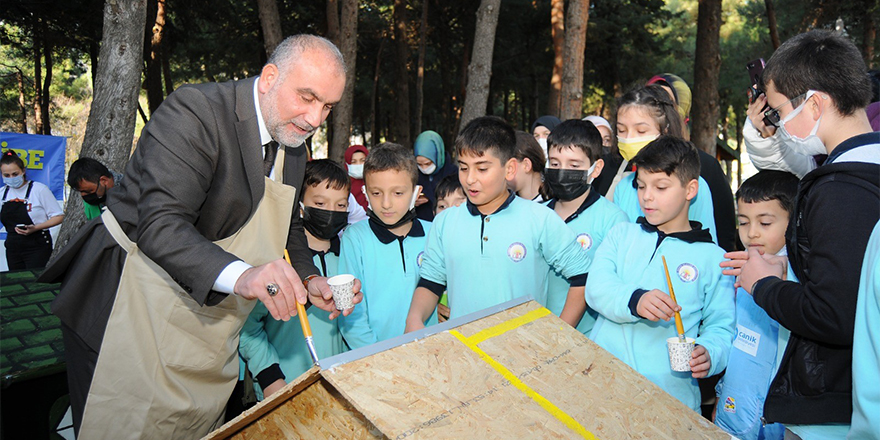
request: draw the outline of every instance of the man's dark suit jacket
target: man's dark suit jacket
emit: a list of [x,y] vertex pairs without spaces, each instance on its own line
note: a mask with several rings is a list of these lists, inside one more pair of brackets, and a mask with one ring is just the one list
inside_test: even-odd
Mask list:
[[[261,142],[253,95],[254,77],[247,80],[180,87],[166,99],[143,130],[136,149],[127,166],[123,184],[110,193],[107,206],[139,249],[172,276],[178,284],[200,304],[211,306],[218,303],[226,296],[211,289],[222,270],[238,258],[211,243],[232,235],[242,227],[256,210],[264,192]],[[119,282],[125,253],[114,241],[99,218],[84,225],[41,276],[43,282],[63,282],[61,292],[52,305],[52,311],[95,350],[99,350]],[[285,242],[300,278],[317,273],[305,237],[298,209],[294,208],[288,236],[276,238]],[[306,161],[305,147],[287,147],[283,172],[284,183],[297,188],[296,203],[300,199]]]

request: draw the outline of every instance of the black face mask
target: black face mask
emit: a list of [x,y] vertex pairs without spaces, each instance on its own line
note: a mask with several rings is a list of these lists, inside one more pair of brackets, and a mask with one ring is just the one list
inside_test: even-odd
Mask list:
[[338,235],[341,230],[347,226],[348,222],[348,212],[344,211],[332,211],[311,207],[303,207],[303,223],[306,230],[318,239],[329,240]]
[[414,220],[416,218],[416,214],[415,209],[411,209],[398,221],[394,225],[389,225],[383,222],[378,215],[375,214],[371,209],[367,209],[366,211],[369,218],[374,221],[379,225],[389,230],[394,229]]
[[107,191],[105,187],[104,195],[99,197],[97,194],[97,190],[100,189],[100,185],[95,192],[88,194],[82,196],[83,201],[91,205],[97,206],[105,203],[107,196]]
[[601,154],[602,156],[606,156],[610,154],[611,150],[611,147],[605,146],[603,146],[601,150]]
[[548,185],[554,197],[564,201],[572,200],[582,195],[589,190],[590,186],[589,180],[590,170],[581,170],[567,169],[549,168],[544,170],[544,180]]

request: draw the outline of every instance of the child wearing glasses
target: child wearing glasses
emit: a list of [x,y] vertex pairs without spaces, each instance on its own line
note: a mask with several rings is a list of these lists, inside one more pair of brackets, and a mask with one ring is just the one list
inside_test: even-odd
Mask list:
[[854,44],[846,38],[828,31],[816,30],[793,37],[777,49],[766,65],[762,80],[769,109],[763,113],[777,128],[775,135],[793,151],[805,156],[828,154],[824,164],[805,175],[799,185],[791,226],[786,237],[788,260],[800,283],[785,279],[785,258],[753,249],[725,255],[735,260],[721,264],[730,268],[726,273],[739,276],[739,284],[772,319],[791,331],[791,336],[764,403],[763,418],[764,423],[780,422],[786,425],[786,439],[793,433],[803,439],[846,437],[853,411],[852,363],[854,321],[862,262],[871,232],[880,217],[880,133],[872,131],[865,110],[871,95],[871,88],[862,56]]

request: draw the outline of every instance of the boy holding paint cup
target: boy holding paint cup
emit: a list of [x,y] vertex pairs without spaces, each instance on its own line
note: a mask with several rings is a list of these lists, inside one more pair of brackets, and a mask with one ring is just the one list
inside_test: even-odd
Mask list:
[[[688,204],[697,195],[700,164],[698,152],[691,142],[663,135],[642,149],[631,161],[637,168],[635,181],[640,205],[645,214],[635,223],[618,224],[609,231],[596,253],[586,285],[585,297],[588,304],[600,314],[591,333],[590,338],[666,391],[696,411],[700,411],[700,393],[696,379],[717,374],[724,370],[734,335],[733,278],[722,274],[719,266],[725,251],[713,243],[710,233],[699,224],[688,220]],[[666,339],[679,337],[673,319],[676,312],[680,313],[685,340],[694,339],[696,344],[690,355],[689,374],[670,369],[671,354]],[[663,262],[664,256],[668,265],[677,302],[670,296]]]
[[[383,143],[373,149],[364,164],[365,191],[368,202],[368,218],[351,226],[343,233],[338,273],[352,275],[362,281],[362,290],[365,294],[360,310],[340,320],[341,333],[350,348],[355,349],[403,334],[412,294],[418,282],[424,252],[426,236],[432,224],[416,217],[415,202],[421,189],[418,183],[418,166],[412,152],[397,144]],[[424,320],[429,324],[438,323],[435,312]],[[335,279],[330,289],[337,288]]]

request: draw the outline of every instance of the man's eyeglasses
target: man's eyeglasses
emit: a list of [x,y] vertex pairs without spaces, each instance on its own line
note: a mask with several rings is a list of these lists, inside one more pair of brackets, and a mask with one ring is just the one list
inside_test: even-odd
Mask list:
[[765,120],[773,125],[773,126],[778,128],[781,120],[779,113],[779,109],[787,104],[800,99],[806,97],[804,100],[808,99],[812,95],[810,92],[816,93],[812,91],[808,91],[808,92],[797,96],[785,102],[776,108],[772,108],[764,112]]

